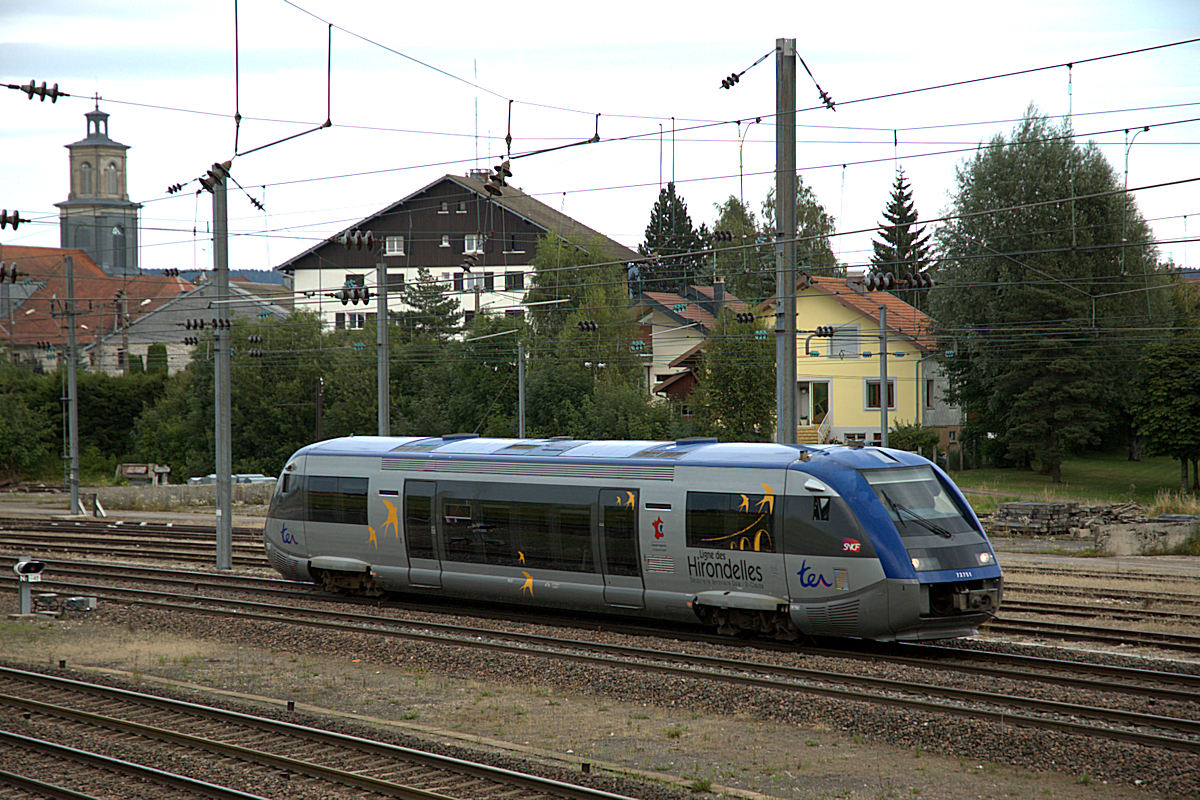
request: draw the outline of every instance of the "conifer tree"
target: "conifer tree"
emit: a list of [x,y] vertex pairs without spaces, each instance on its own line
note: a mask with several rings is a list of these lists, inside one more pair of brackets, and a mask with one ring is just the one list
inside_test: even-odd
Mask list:
[[639,267],[642,291],[678,291],[701,275],[703,257],[696,252],[705,248],[703,239],[693,226],[684,199],[676,193],[674,182],[670,182],[661,191],[651,213],[650,221],[645,231],[645,242],[638,247],[638,253],[650,259]]
[[459,300],[450,294],[450,288],[432,276],[428,268],[422,267],[418,270],[417,280],[406,284],[400,293],[402,301],[410,309],[399,313],[401,330],[410,336],[426,335],[445,340],[458,330],[462,316]]
[[[923,226],[917,226],[918,215],[912,197],[912,191],[902,167],[897,172],[891,196],[883,215],[885,220],[880,224],[879,235],[882,241],[872,241],[874,253],[871,258],[872,269],[879,273],[890,273],[897,278],[906,274],[925,271],[930,263],[929,234]],[[927,291],[901,290],[893,292],[909,303],[920,308],[924,304]]]

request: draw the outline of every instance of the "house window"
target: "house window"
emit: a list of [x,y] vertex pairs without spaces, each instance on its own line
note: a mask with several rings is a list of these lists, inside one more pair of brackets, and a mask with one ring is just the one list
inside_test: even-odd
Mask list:
[[847,443],[854,442],[865,442],[865,433],[846,432],[844,436]]
[[453,284],[454,290],[459,292],[463,291],[464,285],[464,277],[463,273],[456,273],[453,277]]
[[346,328],[346,317],[347,315],[343,312],[339,312],[335,314],[335,328],[340,330]]
[[106,190],[108,194],[114,195],[118,194],[118,180],[117,167],[114,162],[110,162],[107,166],[105,170]]
[[349,313],[347,316],[347,327],[352,330],[362,330],[365,324],[366,316],[365,314],[357,313]]
[[934,408],[935,401],[934,394],[934,379],[925,379],[925,408],[930,409]]
[[459,201],[457,205],[456,213],[463,214],[467,213],[467,201]]
[[485,275],[468,274],[465,278],[465,288],[469,291],[484,291],[486,287]]
[[834,335],[829,341],[828,358],[835,359],[859,358],[860,353],[858,333],[859,329],[857,325],[851,326],[839,326]]
[[948,430],[948,442],[952,444],[957,443],[957,430]]
[[[880,379],[864,379],[865,387],[865,410],[880,409]],[[888,409],[895,409],[895,382],[889,378],[888,383]]]
[[345,279],[344,286],[349,287],[363,287],[365,284],[365,276],[362,274],[346,274]]
[[450,240],[450,236],[448,234],[444,234],[441,238],[440,247],[447,248],[451,246]]
[[82,162],[80,169],[80,193],[88,195],[93,193],[92,167],[89,162]]
[[464,238],[464,252],[469,254],[474,253],[476,254],[483,253],[484,239],[482,234],[477,233],[475,234],[466,234]]
[[449,272],[441,272],[441,283],[442,283],[448,286],[450,285],[452,278],[452,274]]
[[510,234],[507,241],[507,245],[504,252],[511,253],[523,253],[525,250],[519,248],[516,234]]
[[387,280],[387,287],[389,291],[403,291],[405,284],[405,277],[404,273],[388,273]]
[[384,255],[395,256],[401,256],[405,255],[404,244],[404,237],[401,235],[390,235],[385,238],[385,244]]
[[493,272],[485,272],[484,275],[483,287],[484,291],[491,292],[495,291],[495,281]]
[[473,310],[464,310],[464,323],[466,326],[470,326],[476,316],[476,312]]
[[448,202],[444,201],[440,201],[438,213],[441,214],[445,214],[449,213]]
[[515,291],[524,290],[525,286],[524,281],[524,272],[508,272],[504,274],[504,287],[506,291]]

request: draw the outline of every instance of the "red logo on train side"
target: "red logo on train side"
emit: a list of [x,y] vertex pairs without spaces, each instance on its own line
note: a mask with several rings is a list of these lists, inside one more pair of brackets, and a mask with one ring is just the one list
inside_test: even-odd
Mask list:
[[842,547],[844,552],[857,553],[861,551],[862,544],[857,540],[850,538],[843,538]]

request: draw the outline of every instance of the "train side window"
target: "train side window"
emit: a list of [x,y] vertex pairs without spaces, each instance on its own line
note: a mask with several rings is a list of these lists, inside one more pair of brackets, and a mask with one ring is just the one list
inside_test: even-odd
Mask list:
[[815,521],[828,521],[830,517],[831,498],[826,497],[821,497],[813,496],[813,514],[812,519]]
[[314,522],[324,522],[335,523],[339,522],[340,502],[337,489],[338,478],[334,476],[327,476],[309,475],[307,482],[308,506],[308,520]]
[[405,503],[405,535],[409,558],[436,558],[432,534],[432,499],[429,495],[412,493],[410,488],[406,486]]
[[687,545],[691,547],[769,552],[776,552],[773,495],[696,492],[689,492],[687,496],[686,529]]
[[583,572],[596,572],[592,559],[591,510],[589,506],[556,506],[556,513],[558,524],[558,540],[560,547],[556,567],[560,569]]
[[636,536],[636,510],[632,505],[626,506],[602,505],[604,539],[606,551],[607,572],[613,575],[635,576],[640,574]]
[[483,563],[485,554],[482,533],[477,527],[470,501],[457,499],[443,498],[441,507],[442,527],[446,551],[446,559],[451,561]]
[[541,503],[520,502],[511,504],[511,522],[515,536],[515,547],[518,552],[518,561],[530,567],[549,568],[554,567],[550,528],[550,505]]

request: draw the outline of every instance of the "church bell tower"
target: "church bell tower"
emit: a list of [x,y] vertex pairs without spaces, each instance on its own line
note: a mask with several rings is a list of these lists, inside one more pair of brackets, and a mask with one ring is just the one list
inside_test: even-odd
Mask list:
[[138,214],[142,204],[130,202],[127,190],[127,146],[108,137],[108,114],[99,110],[97,101],[96,107],[87,114],[87,137],[68,146],[70,167],[70,187],[67,201],[55,204],[60,210],[60,242],[62,247],[84,250],[108,275],[138,274]]

